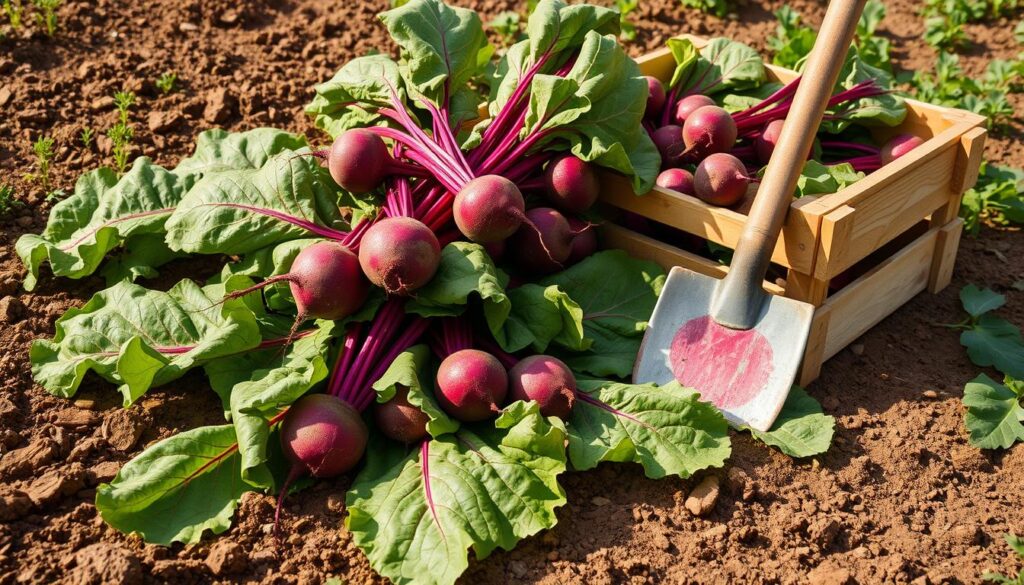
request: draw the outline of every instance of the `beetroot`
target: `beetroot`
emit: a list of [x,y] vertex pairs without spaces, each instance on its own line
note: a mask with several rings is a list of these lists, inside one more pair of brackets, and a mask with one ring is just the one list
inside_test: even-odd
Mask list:
[[517,266],[527,272],[539,275],[548,274],[562,269],[571,252],[573,234],[568,222],[560,212],[551,208],[541,207],[526,211],[527,219],[510,240],[510,251]]
[[694,179],[692,174],[688,170],[677,168],[663,170],[658,176],[655,183],[660,187],[673,190],[682,193],[690,195],[694,195]]
[[503,240],[513,234],[520,226],[524,218],[525,202],[519,189],[512,181],[497,175],[484,175],[468,182],[456,195],[453,206],[454,221],[462,234],[472,241],[480,243],[488,243]]
[[758,159],[763,165],[768,163],[781,134],[784,120],[773,120],[764,126],[760,135],[755,139],[754,144],[755,151]]
[[688,115],[682,129],[682,138],[687,152],[692,152],[702,156],[709,154],[729,151],[735,144],[738,134],[737,127],[732,117],[727,111],[720,107],[708,104],[697,109]]
[[353,314],[364,303],[369,291],[368,282],[360,269],[358,257],[348,248],[335,241],[325,241],[315,243],[303,249],[296,257],[289,272],[289,285],[300,316],[321,319],[338,320]]
[[346,402],[328,394],[311,394],[300,399],[291,406],[280,427],[281,444],[285,455],[292,464],[292,468],[319,478],[337,476],[355,467],[364,453],[368,437],[368,430],[358,412]]
[[328,168],[333,179],[343,188],[355,194],[363,194],[373,190],[381,184],[388,173],[392,159],[383,140],[377,134],[365,129],[352,129],[344,132],[336,138],[328,154]]
[[494,263],[498,263],[504,258],[507,248],[507,240],[498,240],[498,241],[482,244],[487,253]]
[[645,112],[645,116],[652,117],[660,113],[665,106],[667,97],[663,84],[657,78],[650,76],[645,76],[648,86],[648,95]]
[[709,97],[701,94],[695,94],[684,97],[677,103],[674,115],[674,119],[677,124],[682,126],[689,115],[694,111],[704,106],[712,106],[717,105],[715,101]]
[[392,439],[406,444],[410,444],[418,441],[427,435],[427,425],[429,418],[422,410],[408,401],[409,388],[403,387],[398,387],[395,396],[390,400],[384,403],[378,403],[375,407],[375,418],[378,429],[386,436]]
[[573,236],[570,253],[567,263],[574,264],[588,257],[597,251],[598,245],[596,230],[594,225],[589,222],[570,217],[568,220]]
[[655,130],[651,137],[661,156],[662,160],[662,168],[673,167],[681,163],[682,158],[685,147],[682,136],[682,127],[674,125],[666,125]]
[[441,251],[437,237],[430,228],[418,220],[408,217],[390,217],[378,221],[368,229],[361,240],[358,259],[363,271],[372,283],[383,288],[389,294],[406,295],[426,284],[432,279],[440,263]]
[[708,156],[699,164],[694,175],[694,186],[696,195],[706,202],[721,206],[729,206],[735,204],[743,198],[751,180],[746,173],[746,169],[742,162],[734,156],[726,153],[717,153]]
[[910,134],[899,134],[887,141],[882,147],[880,153],[882,164],[888,164],[919,146],[925,142],[923,138]]
[[576,381],[570,369],[559,359],[546,355],[534,355],[520,361],[509,371],[511,400],[532,400],[539,403],[541,415],[554,416],[564,419],[568,417],[575,401]]
[[590,164],[572,155],[565,155],[552,161],[548,166],[545,172],[545,181],[547,198],[555,207],[567,212],[576,213],[582,213],[589,209],[598,198],[600,188],[596,174]]
[[443,410],[458,420],[465,422],[474,422],[490,418],[498,413],[508,391],[508,376],[504,367],[498,359],[489,353],[473,349],[464,349],[451,354],[442,361],[436,376],[436,399]]

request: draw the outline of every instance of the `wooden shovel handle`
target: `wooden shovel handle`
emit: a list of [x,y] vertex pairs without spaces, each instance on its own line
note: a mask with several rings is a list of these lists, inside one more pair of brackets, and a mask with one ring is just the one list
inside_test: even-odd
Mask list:
[[712,307],[712,316],[719,324],[738,329],[749,329],[753,327],[760,312],[764,294],[762,282],[799,178],[851,43],[866,0],[831,0],[815,43],[802,74],[795,96],[736,248],[729,272],[721,284]]

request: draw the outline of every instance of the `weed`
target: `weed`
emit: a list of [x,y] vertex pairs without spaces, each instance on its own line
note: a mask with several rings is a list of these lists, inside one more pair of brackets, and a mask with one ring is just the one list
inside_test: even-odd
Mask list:
[[134,129],[129,123],[129,114],[131,106],[135,103],[136,95],[129,91],[121,91],[114,94],[114,99],[119,115],[118,123],[109,130],[107,134],[113,144],[112,150],[118,173],[123,174],[126,170],[131,149],[131,143],[134,137]]
[[520,34],[520,26],[521,18],[519,14],[513,11],[505,11],[496,15],[492,20],[487,23],[488,27],[495,31],[499,36],[502,47],[506,49],[519,40]]
[[632,41],[636,36],[635,26],[632,21],[630,14],[637,8],[639,0],[616,0],[616,5],[620,14],[620,38],[627,41]]
[[7,17],[9,23],[12,29],[17,30],[22,27],[23,8],[21,0],[2,0],[2,8]]
[[687,8],[693,8],[708,13],[714,14],[720,18],[725,16],[728,11],[728,4],[727,0],[682,0],[682,5]]
[[22,202],[14,198],[14,188],[8,185],[0,184],[0,215],[5,215],[14,209],[23,206]]
[[50,185],[50,172],[52,160],[54,156],[54,140],[49,137],[41,136],[31,145],[36,158],[35,164],[36,168],[36,172],[26,174],[26,179],[36,181],[42,186],[44,190],[49,191]]
[[56,12],[57,8],[62,4],[63,0],[31,0],[37,10],[36,15],[36,19],[38,24],[43,27],[47,35],[51,37],[55,35],[58,27],[58,22]]
[[165,72],[156,80],[155,84],[162,93],[167,94],[175,90],[176,88],[177,74],[173,72]]
[[94,132],[93,128],[85,126],[87,127],[83,127],[80,133],[79,138],[83,146],[87,150],[89,150],[94,139]]

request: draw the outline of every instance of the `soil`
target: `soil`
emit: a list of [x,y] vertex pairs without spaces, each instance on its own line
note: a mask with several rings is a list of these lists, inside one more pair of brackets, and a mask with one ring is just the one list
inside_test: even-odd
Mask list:
[[[188,154],[197,132],[218,125],[235,131],[268,124],[318,136],[302,112],[314,84],[327,78],[346,60],[373,50],[394,51],[375,19],[384,2],[168,0],[128,3],[111,0],[66,0],[59,10],[61,30],[56,39],[21,32],[0,42],[0,182],[13,185],[23,206],[0,221],[0,583],[318,583],[333,575],[352,583],[380,582],[341,526],[347,479],[320,482],[289,500],[289,539],[277,548],[268,529],[274,505],[270,495],[247,494],[228,535],[193,546],[155,547],[104,526],[91,503],[97,486],[150,442],[185,429],[219,421],[219,403],[201,375],[192,375],[151,393],[127,412],[110,386],[90,378],[74,401],[52,397],[31,382],[27,353],[31,339],[52,336],[54,319],[104,286],[100,279],[57,280],[45,274],[32,294],[19,288],[24,273],[12,247],[20,234],[42,230],[50,207],[40,186],[22,177],[33,170],[30,142],[44,132],[57,140],[52,186],[71,192],[76,176],[110,159],[110,142],[99,136],[88,149],[77,140],[82,127],[109,128],[116,117],[110,96],[123,86],[135,91],[136,151],[169,166]],[[952,285],[939,295],[922,294],[827,363],[810,391],[837,420],[835,443],[827,454],[811,461],[794,461],[738,433],[728,468],[686,480],[646,480],[637,466],[609,465],[564,477],[568,500],[556,529],[522,542],[517,549],[472,562],[464,583],[978,583],[984,570],[1016,571],[1021,567],[1000,536],[1007,531],[1024,532],[1024,444],[1003,452],[981,452],[967,444],[960,401],[963,385],[980,371],[968,361],[956,333],[933,324],[960,320],[957,292],[968,281],[992,287],[1009,297],[1001,315],[1024,326],[1024,292],[1010,286],[1024,278],[1024,241],[1019,233],[986,228],[978,238],[964,237]],[[772,13],[782,2],[740,4],[734,17],[722,20],[681,8],[676,0],[652,0],[633,13],[638,35],[629,50],[638,55],[680,32],[728,35],[762,48],[775,27]],[[931,69],[936,54],[922,41],[923,24],[916,1],[893,0],[883,26],[900,68]],[[1011,33],[1015,18],[966,27],[976,45],[961,58],[968,75],[979,75],[990,58],[1012,58],[1019,51]],[[1024,167],[1021,127],[1016,125],[988,141],[987,159]],[[164,286],[196,273],[191,265],[176,265],[150,286]],[[178,90],[165,95],[153,83],[165,71],[178,72]],[[820,21],[823,6],[804,0],[793,4],[811,22]],[[476,6],[488,17],[516,5],[488,0]]]

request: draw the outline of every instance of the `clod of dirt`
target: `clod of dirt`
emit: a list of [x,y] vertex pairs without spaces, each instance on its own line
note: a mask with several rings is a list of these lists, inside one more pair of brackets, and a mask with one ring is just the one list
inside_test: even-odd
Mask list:
[[213,545],[205,561],[207,565],[214,574],[218,576],[239,573],[245,570],[247,565],[247,558],[243,549],[240,545],[234,542],[226,540],[221,540]]
[[66,408],[59,411],[52,417],[51,422],[59,426],[66,427],[71,427],[92,426],[100,422],[101,418],[97,413],[77,408]]
[[111,481],[116,475],[120,468],[120,464],[115,461],[103,461],[89,469],[87,480],[90,485]]
[[7,323],[15,323],[24,315],[25,305],[16,297],[8,296],[0,299],[0,322]]
[[172,129],[183,121],[183,116],[178,112],[163,112],[153,111],[148,114],[147,119],[147,126],[152,133],[157,134],[162,134]]
[[59,454],[59,445],[53,439],[44,437],[32,442],[28,446],[10,451],[0,459],[0,477],[18,477],[47,464]]
[[0,493],[0,522],[10,522],[19,519],[28,513],[32,507],[32,501],[24,492],[10,488],[5,488]]
[[129,451],[136,443],[148,426],[148,420],[136,409],[121,409],[113,412],[106,418],[101,429],[101,434],[111,446],[120,451]]
[[69,468],[50,470],[32,481],[25,494],[36,505],[42,507],[56,502],[65,497],[72,495],[85,487],[85,473],[80,464],[72,464]]
[[702,480],[690,493],[684,504],[687,510],[691,513],[697,516],[703,516],[710,512],[714,507],[719,495],[719,478],[714,475],[709,475]]
[[838,567],[830,562],[826,561],[808,573],[807,577],[809,585],[848,585],[853,582],[851,572],[847,569]]
[[11,90],[5,86],[6,87],[0,87],[0,107],[6,105],[10,100],[13,94]]
[[225,88],[218,88],[212,90],[206,94],[205,105],[203,113],[203,119],[209,123],[221,123],[227,120],[231,116],[237,105],[237,99]]
[[105,543],[97,543],[88,546],[75,553],[73,562],[75,566],[68,574],[66,584],[71,585],[133,585],[143,583],[143,573],[141,565],[136,557],[119,547]]

